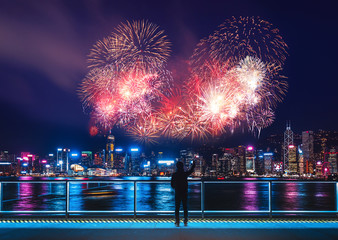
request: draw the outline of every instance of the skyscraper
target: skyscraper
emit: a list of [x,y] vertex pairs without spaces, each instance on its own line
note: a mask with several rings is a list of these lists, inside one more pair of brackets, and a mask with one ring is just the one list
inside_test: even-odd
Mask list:
[[82,151],[81,154],[81,165],[85,167],[91,167],[93,163],[92,158],[92,152],[90,151]]
[[329,153],[327,155],[327,160],[325,161],[329,162],[330,173],[337,173],[337,150],[335,148],[331,148]]
[[245,157],[245,147],[243,146],[238,146],[238,148],[236,148],[237,152],[237,156],[239,160],[239,167],[240,173],[241,175],[245,173],[246,172]]
[[132,174],[137,175],[140,171],[140,149],[138,148],[132,148],[130,150],[131,152],[130,156],[131,168]]
[[255,171],[255,152],[253,147],[252,146],[248,146],[246,149],[245,155],[246,165],[246,171],[250,173],[254,173]]
[[118,173],[122,173],[125,168],[125,156],[126,154],[122,148],[117,148],[115,149],[114,158],[114,162],[113,169],[116,169]]
[[298,146],[298,169],[299,169],[298,171],[300,175],[304,174],[305,171],[304,166],[304,158],[302,149],[302,145]]
[[289,168],[289,146],[294,144],[294,138],[293,140],[294,135],[292,130],[291,129],[291,125],[290,121],[286,123],[286,129],[284,133],[283,153],[283,165],[284,171],[287,171]]
[[298,172],[297,165],[297,147],[294,145],[289,145],[288,150],[289,148],[288,154],[289,162],[288,173],[291,174],[296,174]]
[[264,162],[264,173],[267,174],[271,174],[273,169],[273,153],[271,152],[267,152],[263,154]]
[[107,136],[106,151],[106,160],[107,168],[111,169],[112,167],[113,169],[114,161],[114,151],[115,137],[113,135],[109,135]]
[[209,171],[211,176],[216,176],[217,174],[217,166],[219,158],[218,154],[213,154],[212,157],[212,159],[210,171]]
[[313,174],[314,172],[314,140],[313,131],[303,131],[302,134],[302,148],[305,166],[305,173],[309,174]]

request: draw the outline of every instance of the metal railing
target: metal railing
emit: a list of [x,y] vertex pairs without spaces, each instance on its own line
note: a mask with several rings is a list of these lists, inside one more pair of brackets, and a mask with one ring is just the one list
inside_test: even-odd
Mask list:
[[[138,214],[151,213],[155,214],[158,213],[174,213],[174,211],[153,211],[151,210],[147,211],[137,210],[137,201],[138,197],[137,194],[138,184],[147,183],[170,183],[170,180],[151,181],[137,180],[118,180],[96,181],[63,180],[61,181],[34,181],[25,180],[21,181],[0,181],[0,213],[11,214],[34,214],[38,213],[49,214],[63,214],[67,217],[73,214],[100,213],[121,213],[128,214],[136,218]],[[251,180],[243,181],[188,181],[191,183],[200,184],[200,210],[189,210],[190,213],[202,214],[200,215],[203,219],[207,214],[241,213],[247,213],[268,214],[271,218],[274,213],[282,214],[285,213],[291,213],[295,214],[304,213],[331,213],[338,214],[338,182],[328,181],[249,181]],[[70,205],[71,198],[70,185],[75,183],[78,184],[82,183],[93,184],[103,184],[126,183],[133,185],[133,210],[129,211],[103,210],[71,210]],[[335,198],[335,210],[284,210],[272,209],[273,184],[288,184],[286,183],[309,184],[313,183],[328,184],[334,184]],[[266,206],[266,210],[205,210],[205,187],[209,184],[244,184],[246,183],[252,183],[267,184],[268,200],[268,206]],[[4,184],[18,184],[25,183],[40,184],[44,183],[59,184],[63,184],[65,187],[65,194],[64,198],[65,210],[60,210],[4,210],[3,208],[4,198],[3,200],[4,192]],[[14,200],[20,200],[20,195],[18,199]]]

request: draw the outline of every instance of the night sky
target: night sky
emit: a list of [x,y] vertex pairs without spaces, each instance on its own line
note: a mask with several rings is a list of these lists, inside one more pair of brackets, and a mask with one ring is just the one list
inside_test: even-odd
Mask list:
[[[31,1],[0,0],[0,106],[1,110],[0,127],[0,150],[8,150],[12,152],[29,151],[39,153],[46,153],[62,146],[86,150],[94,150],[103,147],[104,139],[98,136],[92,138],[89,134],[89,116],[84,114],[77,92],[79,84],[87,72],[87,55],[94,42],[107,36],[121,21],[147,19],[157,24],[165,31],[172,43],[172,55],[169,61],[169,66],[179,66],[190,57],[197,42],[212,33],[224,20],[233,16],[259,16],[277,27],[289,47],[287,60],[282,74],[288,77],[289,89],[284,101],[277,106],[275,123],[270,127],[263,130],[263,134],[280,133],[284,130],[286,120],[292,120],[292,127],[296,132],[321,129],[330,130],[337,130],[338,114],[337,105],[338,73],[338,18],[336,1],[256,1],[252,0],[242,1],[123,1]],[[237,144],[255,140],[248,132],[231,137],[227,135],[227,142]],[[129,139],[120,132],[114,132],[120,145],[129,144]]]

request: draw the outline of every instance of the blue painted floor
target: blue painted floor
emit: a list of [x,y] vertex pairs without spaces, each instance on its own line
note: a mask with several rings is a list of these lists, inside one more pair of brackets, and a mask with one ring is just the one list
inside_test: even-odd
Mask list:
[[32,239],[36,240],[43,239],[50,240],[59,239],[63,240],[70,239],[74,240],[81,239],[91,239],[95,240],[108,239],[261,239],[270,239],[274,240],[285,239],[317,239],[321,240],[332,239],[338,239],[338,220],[256,220],[206,221],[191,221],[187,227],[181,226],[176,228],[171,220],[164,221],[142,219],[134,220],[97,221],[85,220],[54,221],[46,220],[32,220],[22,221],[18,223],[14,221],[12,222],[0,221],[0,240],[27,239]]

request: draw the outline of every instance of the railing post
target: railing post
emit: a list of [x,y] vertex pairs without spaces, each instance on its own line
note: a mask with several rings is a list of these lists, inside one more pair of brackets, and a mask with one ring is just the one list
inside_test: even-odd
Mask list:
[[336,194],[336,215],[338,218],[338,182],[336,182],[336,188],[335,186]]
[[269,184],[269,217],[272,218],[272,183],[270,179]]
[[204,182],[202,179],[201,184],[201,205],[202,217],[203,220],[204,216],[204,197],[205,195],[204,193],[205,189],[204,191],[205,185],[204,187]]
[[69,183],[70,182],[66,181],[66,218],[70,217],[69,216]]
[[2,203],[3,205],[2,200],[2,182],[0,182],[0,214],[2,211]]
[[136,218],[136,214],[137,200],[137,196],[136,191],[137,193],[136,185],[137,187],[137,182],[138,181],[134,180],[134,218]]

